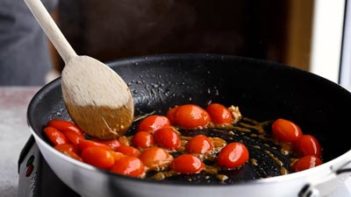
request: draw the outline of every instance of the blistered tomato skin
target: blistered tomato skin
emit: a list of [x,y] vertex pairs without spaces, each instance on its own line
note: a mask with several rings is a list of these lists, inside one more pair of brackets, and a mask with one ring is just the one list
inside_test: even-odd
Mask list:
[[311,135],[303,135],[296,141],[296,145],[298,153],[302,156],[313,155],[320,157],[321,155],[321,147],[317,139]]
[[276,139],[282,142],[294,142],[299,139],[302,135],[302,132],[299,126],[298,126],[294,123],[291,121],[284,119],[278,119],[274,121],[272,125],[272,133],[275,139]]
[[118,174],[134,177],[143,177],[145,174],[145,169],[144,165],[141,161],[141,160],[136,157],[130,156],[125,156],[116,161],[114,165],[111,169],[111,172]]
[[171,169],[176,172],[178,173],[185,174],[196,174],[201,172],[205,167],[204,163],[198,158],[190,154],[183,154],[174,159],[171,165]]
[[45,128],[44,127],[44,132],[47,137],[54,146],[64,144],[66,144],[68,141],[65,135],[61,132],[55,128],[50,126]]
[[119,152],[111,151],[110,151],[113,156],[115,160],[115,162],[120,159],[125,157],[128,156],[124,154]]
[[210,122],[210,117],[207,111],[196,105],[190,104],[185,104],[187,105],[182,105],[178,107],[174,115],[176,124],[181,127],[185,129],[193,129],[197,128],[206,127]]
[[222,149],[218,155],[217,162],[219,166],[226,168],[233,168],[238,167],[242,165],[246,162],[247,162],[249,158],[249,154],[248,150],[244,144],[236,142],[234,142],[227,145]]
[[83,140],[84,140],[84,136],[79,134],[76,132],[72,130],[62,130],[62,133],[65,135],[69,142],[75,145],[78,145],[82,139]]
[[176,106],[174,107],[169,109],[167,113],[167,117],[172,125],[177,125],[176,121],[175,120],[175,116],[177,109],[178,111],[178,106]]
[[48,126],[54,127],[55,128],[61,131],[68,130],[69,130],[81,136],[83,136],[83,132],[72,122],[59,119],[53,119],[48,122]]
[[140,156],[139,158],[140,158],[144,165],[151,169],[163,168],[170,164],[172,162],[173,158],[168,152],[161,148],[157,147],[152,147],[145,150],[144,151]]
[[143,131],[152,132],[152,133],[157,130],[162,128],[170,126],[170,122],[166,116],[156,115],[152,115],[150,116],[149,116],[140,121],[139,125],[138,126],[138,131]]
[[180,137],[175,131],[174,128],[170,127],[166,128],[164,128],[157,130],[154,134],[154,139],[156,144],[161,147],[171,150],[175,150],[179,148],[181,144]]
[[81,161],[83,161],[79,155],[78,156],[76,148],[73,145],[69,144],[60,144],[55,146],[55,149],[64,154],[74,159]]
[[292,169],[296,172],[302,171],[308,169],[315,167],[321,164],[322,163],[320,159],[320,158],[317,157],[312,155],[308,155],[303,157],[298,160],[293,164]]
[[220,125],[229,125],[233,123],[234,121],[234,119],[230,111],[223,105],[216,103],[211,103],[206,109],[206,110],[209,114],[213,123]]
[[133,145],[138,148],[146,148],[150,147],[154,145],[154,140],[153,135],[149,132],[143,131],[139,131],[133,136],[132,141]]
[[131,156],[138,157],[140,155],[140,151],[137,149],[131,146],[122,145],[115,150],[118,152],[120,152],[126,155]]
[[121,144],[120,143],[117,139],[107,140],[94,139],[92,140],[98,143],[104,144],[111,148],[112,150],[116,150]]
[[105,144],[90,140],[85,139],[81,139],[78,144],[78,146],[79,150],[83,151],[85,149],[91,147],[99,147],[107,149],[111,149],[110,147]]
[[204,135],[197,135],[190,139],[186,145],[186,149],[188,153],[198,154],[202,154],[209,153],[213,148],[212,144],[209,138]]
[[55,148],[57,150],[61,152],[75,152],[77,153],[76,147],[75,147],[71,144],[58,144],[60,145],[56,145]]
[[111,153],[109,149],[107,149],[100,147],[90,147],[85,149],[84,149],[81,155],[83,161],[96,167],[98,167],[104,169],[109,169],[114,165],[115,161],[113,154]]

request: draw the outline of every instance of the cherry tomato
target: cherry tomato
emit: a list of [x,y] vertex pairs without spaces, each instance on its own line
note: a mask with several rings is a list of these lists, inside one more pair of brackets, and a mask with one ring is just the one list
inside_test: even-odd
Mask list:
[[111,151],[111,153],[113,156],[115,160],[116,161],[124,157],[126,157],[126,155],[122,153],[113,151]]
[[318,157],[322,156],[321,155],[321,148],[319,143],[317,139],[311,135],[302,135],[296,142],[296,147],[301,156],[314,155]]
[[114,165],[115,161],[114,157],[110,150],[105,148],[99,147],[89,147],[85,149],[84,149],[81,155],[83,161],[96,167],[105,169],[109,169]]
[[272,133],[275,138],[283,142],[293,142],[297,140],[298,138],[302,136],[302,132],[300,128],[294,123],[288,120],[282,119],[278,119],[274,121],[272,125]]
[[136,157],[130,156],[126,156],[116,161],[114,165],[111,170],[111,172],[118,174],[134,177],[143,177],[145,174],[145,168],[141,160]]
[[155,130],[154,137],[155,143],[159,146],[167,149],[174,150],[178,149],[180,147],[181,143],[179,135],[175,132],[174,128],[170,127],[166,128],[163,128],[156,131]]
[[113,150],[115,150],[120,146],[120,142],[116,139],[106,140],[96,139],[92,139],[92,141],[94,141],[98,143],[104,144],[108,146]]
[[175,116],[175,120],[174,120],[177,124],[179,126],[186,129],[192,129],[202,127],[204,127],[208,125],[210,121],[210,117],[208,113],[203,109],[200,107],[196,105],[191,104],[187,104],[185,105],[179,106],[175,113],[174,118]]
[[153,146],[154,142],[154,139],[151,133],[149,132],[143,131],[139,131],[133,136],[132,141],[132,142],[135,147],[142,148],[147,148]]
[[307,155],[309,156],[305,156],[296,161],[293,165],[292,168],[295,172],[301,171],[318,166],[319,165],[322,163],[320,159],[318,157],[311,155]]
[[189,140],[187,144],[186,143],[186,148],[187,152],[195,154],[202,154],[210,152],[213,148],[212,144],[209,138],[204,135],[197,135],[195,136]]
[[156,147],[152,147],[147,149],[140,155],[139,159],[140,158],[144,165],[151,169],[158,169],[166,167],[172,162],[173,158],[168,152],[161,148]]
[[241,143],[235,142],[234,142],[225,146],[220,152],[218,156],[217,162],[219,166],[227,168],[233,168],[238,167],[242,165],[249,160],[249,153],[245,145]]
[[153,132],[164,127],[166,127],[170,126],[170,123],[167,117],[159,115],[152,115],[147,117],[142,120],[141,121],[138,126],[138,131],[144,131]]
[[137,149],[133,147],[129,146],[122,145],[115,150],[118,152],[120,152],[126,155],[131,156],[138,157],[140,155],[140,151]]
[[111,149],[110,146],[109,146],[105,144],[90,140],[85,139],[81,139],[78,144],[78,148],[83,151],[84,149],[92,147],[100,147],[106,149]]
[[84,136],[76,133],[75,131],[71,130],[62,130],[62,132],[66,137],[72,144],[77,145],[81,142],[80,141],[84,139]]
[[62,144],[66,144],[68,141],[64,134],[55,128],[48,126],[50,127],[45,127],[44,130],[45,135],[47,136],[50,141],[54,146]]
[[210,116],[212,122],[216,124],[224,125],[228,125],[233,123],[234,119],[233,116],[229,110],[223,105],[216,103],[212,103],[206,109]]
[[174,159],[171,165],[172,170],[173,170],[176,172],[183,174],[194,174],[199,173],[203,170],[205,166],[203,162],[198,158],[190,154],[183,154]]
[[48,126],[49,126],[53,127],[61,131],[68,130],[70,130],[74,132],[79,135],[83,136],[83,132],[72,122],[64,120],[57,119],[53,119],[48,122]]
[[178,106],[176,106],[174,107],[169,109],[166,116],[167,116],[167,117],[172,125],[176,125],[177,123],[175,121],[175,114],[178,108]]
[[59,144],[61,145],[57,145],[56,144],[55,149],[64,154],[72,158],[77,160],[82,161],[81,157],[78,156],[76,148],[73,145],[69,144]]
[[77,152],[77,151],[76,147],[71,144],[58,144],[60,145],[56,145],[55,148],[57,150],[61,152]]

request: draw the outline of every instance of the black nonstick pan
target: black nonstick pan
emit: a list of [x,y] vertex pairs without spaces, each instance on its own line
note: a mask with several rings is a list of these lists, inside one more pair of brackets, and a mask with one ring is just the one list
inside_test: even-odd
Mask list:
[[189,54],[185,55],[165,55],[135,58],[113,62],[109,64],[128,83],[133,95],[137,116],[157,110],[158,113],[164,113],[171,106],[189,103],[193,103],[204,106],[211,102],[218,102],[227,105],[238,105],[243,115],[259,121],[265,121],[283,117],[294,121],[306,132],[317,137],[323,148],[323,165],[301,172],[280,176],[280,167],[276,165],[272,159],[262,152],[256,150],[252,147],[256,145],[263,146],[283,161],[283,166],[289,170],[290,158],[276,151],[273,144],[264,145],[266,142],[252,136],[240,135],[230,140],[236,141],[241,140],[248,145],[251,157],[257,158],[259,165],[255,166],[248,164],[230,176],[226,184],[222,184],[215,181],[205,181],[201,175],[192,178],[192,182],[184,181],[190,177],[180,177],[160,182],[149,180],[136,179],[113,174],[74,160],[54,150],[47,142],[42,133],[43,126],[52,118],[69,118],[65,109],[62,97],[59,79],[42,88],[33,98],[28,109],[28,123],[43,156],[59,178],[74,190],[83,196],[195,196],[292,196],[303,195],[309,192],[316,180],[322,180],[333,175],[342,172],[348,173],[347,165],[351,160],[351,141],[348,137],[349,127],[349,113],[351,109],[351,94],[339,86],[321,77],[280,64],[238,57],[201,54]]

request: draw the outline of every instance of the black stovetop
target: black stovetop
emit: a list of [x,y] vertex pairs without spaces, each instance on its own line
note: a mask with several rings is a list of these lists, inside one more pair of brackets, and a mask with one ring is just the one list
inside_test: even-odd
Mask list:
[[40,197],[44,196],[57,197],[79,197],[79,195],[73,191],[60,180],[51,169],[48,165],[45,160],[42,156],[35,142],[33,137],[30,137],[22,151],[18,163],[19,182],[18,191],[18,197]]

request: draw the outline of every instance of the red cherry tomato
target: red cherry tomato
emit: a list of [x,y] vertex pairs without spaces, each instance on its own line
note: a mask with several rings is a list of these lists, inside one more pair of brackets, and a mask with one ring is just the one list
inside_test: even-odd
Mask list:
[[122,145],[115,150],[118,152],[120,152],[126,155],[131,156],[138,157],[140,155],[140,151],[137,149],[133,147],[124,145]]
[[171,165],[172,170],[173,170],[176,172],[183,174],[194,174],[199,173],[203,170],[205,166],[203,162],[198,158],[190,154],[183,154],[174,159]]
[[74,159],[79,161],[83,161],[83,160],[79,155],[74,152],[68,151],[63,152],[64,154]]
[[116,139],[106,140],[96,139],[92,139],[92,141],[94,141],[98,143],[104,144],[108,146],[113,150],[115,150],[121,145],[119,141]]
[[154,142],[154,139],[151,133],[149,132],[143,131],[139,131],[133,136],[132,141],[133,145],[138,148],[147,148],[153,146]]
[[161,148],[156,147],[152,147],[147,149],[140,155],[139,159],[140,158],[144,165],[151,169],[153,169],[162,168],[167,166],[172,162],[173,158],[170,154],[163,149]]
[[83,136],[83,132],[72,122],[64,120],[57,119],[53,119],[48,122],[48,126],[49,126],[53,127],[61,131],[68,130],[70,130],[74,132],[79,135]]
[[66,144],[68,141],[64,134],[55,128],[53,127],[45,127],[44,130],[45,135],[47,136],[50,141],[54,146],[62,144]]
[[109,169],[114,165],[115,161],[114,157],[110,150],[100,147],[89,147],[85,149],[84,149],[81,155],[83,161],[96,167],[104,169]]
[[175,132],[174,128],[170,127],[166,128],[163,128],[156,131],[155,130],[154,137],[155,143],[159,146],[167,149],[174,150],[178,149],[179,148],[181,144],[179,135]]
[[322,163],[320,159],[318,157],[311,155],[307,156],[305,156],[296,161],[293,165],[292,168],[295,172],[301,171],[318,166],[319,165]]
[[78,156],[76,148],[73,145],[69,144],[59,144],[61,145],[57,145],[56,144],[55,149],[64,154],[72,158],[77,160],[82,161],[81,157]]
[[234,119],[233,116],[229,110],[223,105],[216,103],[212,103],[206,109],[210,116],[212,122],[216,124],[224,125],[228,125],[233,123]]
[[225,146],[220,152],[218,156],[218,160],[217,161],[219,166],[227,168],[233,168],[238,167],[242,165],[249,160],[249,153],[245,145],[241,143],[235,142],[234,142]]
[[113,151],[111,151],[111,153],[113,156],[115,160],[116,161],[124,157],[126,157],[126,155],[122,153]]
[[142,120],[141,121],[138,126],[138,131],[144,131],[153,132],[164,127],[166,127],[170,126],[170,123],[167,117],[159,115],[151,115]]
[[134,177],[143,177],[145,174],[145,168],[141,160],[136,157],[130,156],[126,156],[116,161],[114,166],[112,167],[111,172],[118,174]]
[[302,136],[302,132],[300,128],[294,123],[288,120],[282,119],[278,119],[274,121],[272,125],[272,133],[275,138],[283,142],[293,142],[297,140],[298,138]]
[[176,106],[174,107],[169,109],[167,113],[167,117],[172,125],[176,125],[177,123],[175,121],[175,114],[178,108],[178,106]]
[[179,106],[175,113],[174,118],[175,116],[175,120],[174,120],[177,124],[179,126],[186,129],[192,129],[202,127],[204,127],[208,125],[210,121],[210,117],[208,113],[203,109],[199,106],[190,104],[186,104],[186,105]]
[[58,144],[60,145],[56,145],[55,148],[57,150],[61,152],[77,152],[76,147],[71,144]]
[[78,148],[82,151],[87,148],[94,147],[99,147],[107,149],[111,149],[110,146],[109,146],[105,144],[90,140],[85,139],[81,139],[78,144]]
[[187,152],[195,154],[202,154],[210,152],[213,148],[212,144],[209,138],[203,135],[197,135],[195,136],[189,140],[187,144],[186,143],[186,148]]
[[80,141],[84,139],[84,136],[79,134],[72,130],[61,130],[62,132],[70,142],[74,145],[77,145],[81,142]]
[[299,152],[301,156],[314,155],[318,157],[322,156],[321,155],[321,148],[319,143],[317,139],[311,135],[304,135],[300,137],[296,142],[297,151]]

